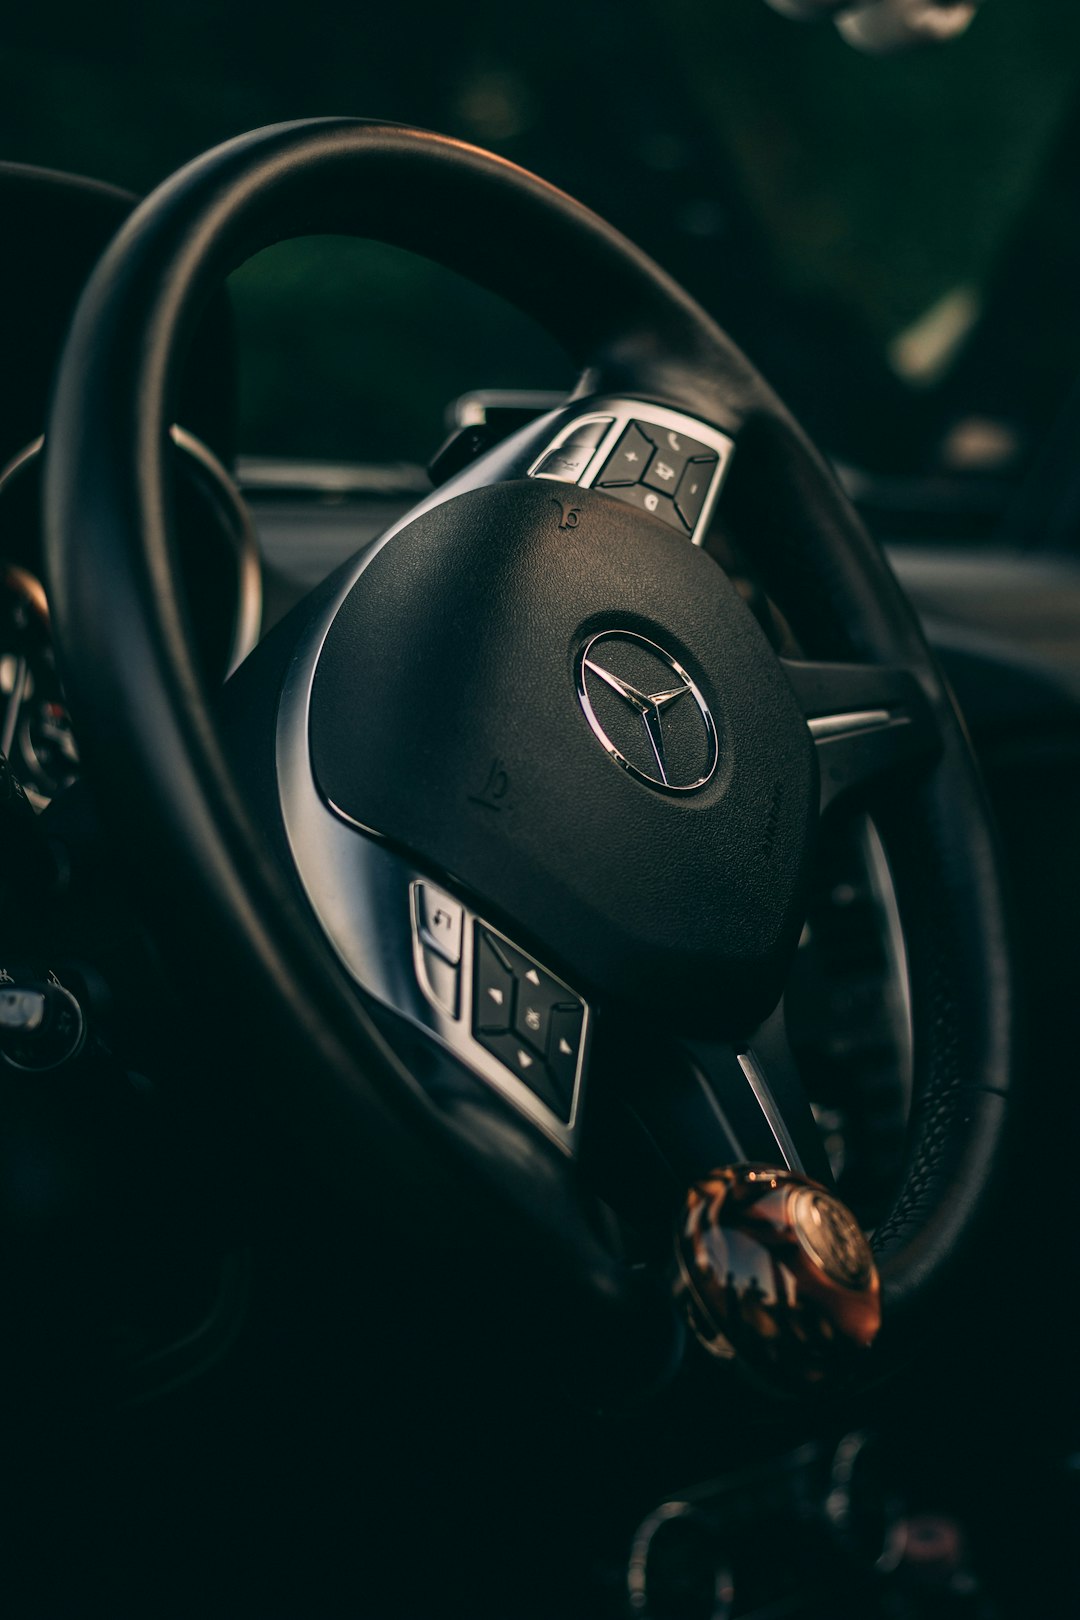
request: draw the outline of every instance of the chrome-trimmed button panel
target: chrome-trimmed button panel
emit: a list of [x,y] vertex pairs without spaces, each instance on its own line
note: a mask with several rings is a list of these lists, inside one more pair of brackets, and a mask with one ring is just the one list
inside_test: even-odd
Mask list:
[[563,982],[489,926],[476,919],[474,923],[474,975],[470,1001],[472,1035],[548,1105],[561,1122],[570,1123],[582,1070],[588,1022],[587,1005]]
[[[575,1148],[591,1032],[590,1007],[575,991],[472,909],[429,880],[381,840],[343,822],[327,808],[322,845],[338,876],[334,909],[320,909],[320,921],[349,972],[369,995],[424,1031],[500,1093],[571,1156]],[[509,970],[504,1018],[484,1021],[478,1013],[482,982],[477,958],[484,938],[495,944]],[[533,986],[541,1004],[537,1012],[522,991]]]
[[[310,903],[333,949],[353,979],[368,995],[423,1031],[512,1104],[566,1153],[573,1157],[579,1126],[591,1031],[590,1010],[578,995],[478,914],[374,834],[350,822],[315,793],[297,790],[311,778],[306,749],[288,748],[278,752],[289,838],[302,857],[301,871]],[[582,1024],[568,1106],[563,1118],[474,1033],[474,976],[477,927],[502,941],[505,947],[560,988],[560,1003],[582,1007]]]
[[[434,1032],[464,1061],[564,1146],[568,1147],[576,1123],[589,1027],[588,1006],[571,988],[484,919],[424,879],[414,878],[409,884],[413,958],[417,981],[438,1019]],[[460,948],[454,961],[430,943],[429,926],[433,907],[454,919]],[[395,1003],[395,1010],[420,1023],[415,1005]]]
[[[700,546],[706,532],[735,449],[733,439],[695,418],[647,402],[624,399],[592,401],[589,410],[563,425],[531,464],[528,476],[586,488],[599,487],[612,496],[656,515]],[[618,458],[625,450],[626,468],[618,467]]]

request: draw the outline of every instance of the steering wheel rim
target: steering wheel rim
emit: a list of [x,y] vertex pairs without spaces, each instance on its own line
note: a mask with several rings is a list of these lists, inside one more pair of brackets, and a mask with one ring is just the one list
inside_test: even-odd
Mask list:
[[[574,400],[621,396],[680,411],[739,443],[725,497],[734,513],[763,533],[761,573],[795,585],[794,627],[808,655],[901,670],[932,723],[940,751],[936,765],[876,806],[910,940],[916,1079],[908,1168],[894,1210],[875,1238],[889,1339],[897,1345],[926,1323],[954,1283],[997,1191],[1013,1074],[1013,994],[1002,901],[989,818],[964,730],[900,587],[820,457],[743,355],[687,295],[635,247],[579,204],[510,163],[458,142],[401,127],[332,118],[277,126],[232,141],[190,164],[149,197],[119,233],[84,290],[61,361],[48,428],[45,503],[46,555],[62,671],[101,796],[137,867],[208,944],[206,971],[235,974],[267,1015],[281,1104],[322,1153],[342,1148],[342,1178],[353,1181],[365,1144],[364,1180],[394,1203],[408,1174],[459,1195],[443,1133],[415,1076],[346,977],[329,963],[280,845],[251,811],[251,787],[231,762],[218,714],[193,662],[170,527],[167,443],[183,358],[203,307],[225,276],[251,254],[291,235],[336,232],[376,237],[423,253],[508,298],[547,327],[583,369]],[[514,1150],[527,1155],[535,1200],[583,1295],[658,1322],[667,1309],[666,1283],[625,1264],[546,1146],[525,1128],[514,1135]],[[318,1086],[287,1085],[290,1062],[318,1075]],[[818,689],[834,667],[823,661],[805,679]],[[575,298],[551,266],[573,270]]]

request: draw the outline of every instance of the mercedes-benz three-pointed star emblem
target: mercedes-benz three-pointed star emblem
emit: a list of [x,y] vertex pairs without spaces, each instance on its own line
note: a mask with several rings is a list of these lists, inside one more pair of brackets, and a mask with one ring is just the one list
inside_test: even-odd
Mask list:
[[[590,728],[612,758],[637,779],[663,791],[682,793],[705,786],[715,772],[718,756],[717,734],[712,715],[699,688],[681,665],[658,644],[629,630],[604,631],[590,638],[579,658],[578,697]],[[628,729],[615,720],[624,710],[615,710],[604,724],[598,716],[596,702],[605,690],[615,694],[624,706],[627,721],[636,714]],[[665,719],[676,707],[692,721],[680,724],[677,746],[673,748],[670,730],[665,733]],[[636,674],[641,687],[626,677],[631,672]],[[663,684],[653,690],[653,672]],[[617,744],[610,732],[618,729],[621,741]],[[611,665],[621,665],[626,674]]]

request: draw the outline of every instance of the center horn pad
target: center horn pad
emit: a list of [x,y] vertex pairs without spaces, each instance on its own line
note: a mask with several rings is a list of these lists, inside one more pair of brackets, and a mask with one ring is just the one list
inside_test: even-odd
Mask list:
[[319,791],[347,818],[388,837],[463,886],[586,993],[616,998],[688,1028],[749,1029],[775,1004],[801,924],[804,875],[816,819],[817,785],[813,744],[795,698],[760,628],[719,565],[665,525],[602,494],[524,481],[474,490],[421,515],[374,556],[335,617],[318,663],[311,705],[311,755]]

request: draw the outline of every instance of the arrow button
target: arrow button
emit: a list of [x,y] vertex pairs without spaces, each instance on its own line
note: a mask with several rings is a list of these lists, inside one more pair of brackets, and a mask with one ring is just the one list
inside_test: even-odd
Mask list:
[[551,1012],[548,1060],[548,1067],[553,1081],[568,1106],[571,1104],[577,1072],[583,1019],[583,1010],[580,1004],[556,1006]]
[[489,934],[478,928],[476,936],[476,961],[474,985],[474,1031],[479,1032],[504,1033],[512,1029],[514,976],[498,945]]

